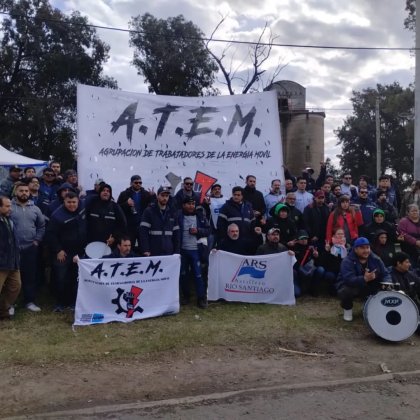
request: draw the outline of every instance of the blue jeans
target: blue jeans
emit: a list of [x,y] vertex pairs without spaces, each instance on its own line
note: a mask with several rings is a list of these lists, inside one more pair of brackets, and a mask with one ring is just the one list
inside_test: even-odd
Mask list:
[[189,298],[190,296],[189,278],[188,276],[189,268],[193,272],[197,298],[204,298],[206,294],[204,283],[202,277],[201,268],[201,264],[199,256],[198,250],[187,250],[181,249],[181,265],[180,282],[180,286],[182,293],[185,298]]

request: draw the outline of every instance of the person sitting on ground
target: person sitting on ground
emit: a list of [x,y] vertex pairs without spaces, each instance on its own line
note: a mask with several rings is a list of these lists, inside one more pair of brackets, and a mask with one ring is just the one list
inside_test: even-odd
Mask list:
[[[237,224],[231,223],[227,229],[227,235],[218,245],[217,249],[228,252],[241,255],[254,255],[254,245],[253,241],[240,235],[240,230]],[[261,228],[257,227],[256,234],[262,235]]]
[[234,223],[239,227],[241,240],[245,240],[254,246],[250,252],[251,254],[255,254],[256,249],[262,242],[261,232],[261,228],[256,225],[256,220],[252,206],[249,202],[245,201],[243,197],[243,188],[239,186],[232,187],[232,197],[220,208],[219,215],[217,222],[217,229],[218,241],[221,241],[226,238],[228,225]]
[[102,258],[133,258],[138,257],[138,255],[131,251],[132,247],[132,244],[129,236],[127,235],[122,235],[122,236],[118,238],[116,243],[117,243],[115,250],[110,254],[106,255]]
[[414,272],[410,270],[411,266],[410,260],[408,254],[403,252],[396,252],[393,258],[393,266],[391,270],[391,278],[393,283],[396,290],[401,290],[414,300],[418,307],[420,306],[420,279]]
[[325,273],[324,268],[318,264],[319,260],[319,254],[318,249],[314,246],[309,244],[309,234],[304,230],[299,230],[297,234],[297,238],[293,248],[297,261],[294,266],[294,273],[295,295],[297,297],[305,293],[309,293],[314,296],[319,294],[320,289],[320,285]]
[[284,245],[280,242],[280,230],[276,228],[270,228],[266,235],[266,242],[258,247],[256,255],[265,255],[285,252],[288,251],[289,255],[295,255],[293,251],[290,250]]
[[342,261],[348,254],[351,247],[346,241],[344,229],[338,227],[334,232],[330,243],[326,243],[325,247],[325,251],[322,255],[322,265],[326,270],[324,278],[327,284],[330,295],[336,295],[336,283]]
[[372,250],[377,256],[381,258],[385,265],[389,269],[393,265],[393,261],[396,251],[394,242],[388,239],[388,233],[384,230],[380,230],[376,232],[375,240],[371,244]]
[[372,216],[371,223],[363,225],[360,230],[362,235],[368,238],[371,244],[373,244],[375,240],[376,234],[379,230],[383,230],[387,232],[388,238],[391,242],[397,242],[396,226],[385,220],[385,214],[383,210],[379,209],[375,209]]
[[341,264],[339,276],[337,282],[337,293],[341,306],[344,310],[343,317],[345,321],[353,321],[353,301],[355,297],[360,296],[365,297],[369,295],[376,294],[380,289],[380,282],[391,282],[390,275],[381,259],[371,251],[370,244],[367,238],[363,237],[359,237],[354,241],[353,248]]

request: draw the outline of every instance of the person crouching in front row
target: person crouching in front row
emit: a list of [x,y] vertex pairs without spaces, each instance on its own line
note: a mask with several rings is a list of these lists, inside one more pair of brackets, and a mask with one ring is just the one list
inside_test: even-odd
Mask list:
[[348,255],[342,262],[337,282],[337,294],[341,302],[341,306],[344,310],[343,319],[346,321],[352,321],[353,317],[353,299],[358,296],[366,296],[375,294],[379,291],[381,282],[390,282],[391,278],[382,260],[371,251],[368,239],[364,237],[360,237],[354,241],[353,248]]

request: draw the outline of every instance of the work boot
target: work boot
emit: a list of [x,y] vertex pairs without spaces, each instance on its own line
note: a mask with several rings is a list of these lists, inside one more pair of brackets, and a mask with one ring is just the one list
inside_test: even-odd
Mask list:
[[197,302],[197,306],[202,309],[207,309],[208,307],[208,305],[207,298],[205,297],[201,298],[199,298]]

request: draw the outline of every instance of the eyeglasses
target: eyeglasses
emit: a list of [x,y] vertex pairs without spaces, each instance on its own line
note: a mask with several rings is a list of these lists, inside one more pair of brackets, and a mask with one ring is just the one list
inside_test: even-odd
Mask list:
[[194,184],[191,182],[184,182],[184,185],[188,186],[192,186]]

